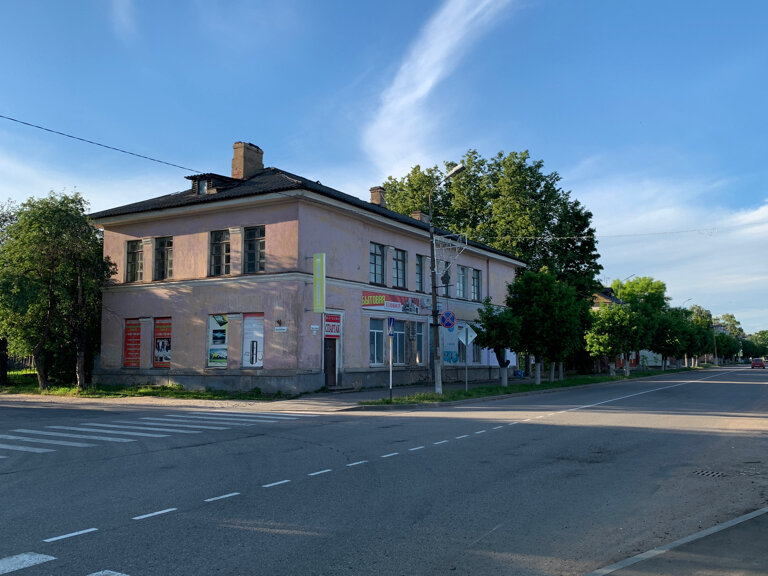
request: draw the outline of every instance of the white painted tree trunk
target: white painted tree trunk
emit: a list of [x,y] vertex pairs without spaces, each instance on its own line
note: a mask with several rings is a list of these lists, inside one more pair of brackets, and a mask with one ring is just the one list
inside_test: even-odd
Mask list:
[[561,362],[558,362],[558,380],[563,382],[564,378],[564,364],[561,360]]
[[554,382],[555,372],[555,363],[552,361],[550,361],[549,380],[550,384]]
[[542,363],[537,361],[535,364],[534,371],[535,376],[534,378],[536,386],[541,384],[541,373]]

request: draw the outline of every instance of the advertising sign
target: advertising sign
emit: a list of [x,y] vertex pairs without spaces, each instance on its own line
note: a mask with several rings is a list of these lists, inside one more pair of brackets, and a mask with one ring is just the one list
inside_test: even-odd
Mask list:
[[208,356],[207,363],[208,367],[226,367],[228,359],[228,319],[227,315],[210,315],[208,323]]
[[313,311],[316,313],[324,313],[326,308],[326,253],[315,253],[313,256]]
[[124,344],[123,367],[128,368],[140,368],[141,340],[141,328],[139,319],[125,319]]
[[324,334],[325,338],[340,338],[341,332],[341,322],[342,322],[340,314],[325,314],[324,323]]
[[170,368],[171,352],[171,318],[155,318],[154,325],[154,345],[153,366],[157,368]]
[[264,341],[264,321],[263,314],[245,313],[243,317],[242,352],[242,367],[254,368],[263,366]]
[[404,296],[380,293],[367,291],[363,291],[362,300],[362,307],[364,310],[379,311],[384,311],[394,313],[400,313],[419,314],[420,309],[419,304],[419,299]]

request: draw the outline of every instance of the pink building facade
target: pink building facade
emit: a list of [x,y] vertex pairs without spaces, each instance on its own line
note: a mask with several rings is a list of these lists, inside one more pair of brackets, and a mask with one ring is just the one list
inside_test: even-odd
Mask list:
[[[94,379],[105,384],[176,384],[184,387],[295,393],[327,388],[356,388],[384,385],[389,381],[391,351],[394,385],[431,381],[431,302],[429,225],[421,219],[404,216],[385,209],[382,189],[372,188],[370,203],[279,169],[263,167],[261,149],[239,141],[235,146],[231,177],[207,173],[191,177],[190,190],[92,214],[93,221],[104,231],[104,252],[119,268],[114,284],[104,291],[101,352]],[[477,318],[477,311],[486,295],[499,305],[522,262],[488,247],[470,242],[437,253],[439,278],[448,265],[448,285],[438,285],[438,308],[455,313],[456,326],[440,329],[445,381],[463,379],[466,367],[470,379],[498,378],[498,365],[492,352],[459,342],[460,329]],[[325,312],[315,312],[314,254],[325,254]]]

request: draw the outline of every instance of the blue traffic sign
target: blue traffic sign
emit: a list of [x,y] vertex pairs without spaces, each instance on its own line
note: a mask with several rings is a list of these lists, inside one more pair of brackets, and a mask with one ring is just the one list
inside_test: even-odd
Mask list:
[[444,311],[440,317],[440,323],[443,327],[447,328],[451,328],[455,325],[456,321],[455,314],[451,311]]
[[388,321],[388,335],[389,337],[393,337],[394,331],[394,318],[389,316]]

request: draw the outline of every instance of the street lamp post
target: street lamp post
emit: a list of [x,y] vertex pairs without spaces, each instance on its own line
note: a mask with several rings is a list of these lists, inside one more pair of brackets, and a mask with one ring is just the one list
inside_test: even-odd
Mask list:
[[[433,359],[433,363],[435,390],[435,394],[442,394],[442,357],[440,352],[438,312],[437,291],[437,282],[434,227],[432,196],[433,190],[430,188],[429,199],[429,224],[431,275],[432,320]],[[457,174],[466,169],[463,165],[459,164],[452,169],[435,187],[444,184]]]

